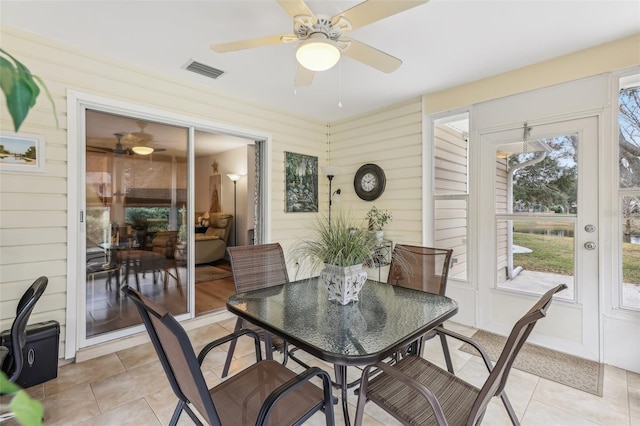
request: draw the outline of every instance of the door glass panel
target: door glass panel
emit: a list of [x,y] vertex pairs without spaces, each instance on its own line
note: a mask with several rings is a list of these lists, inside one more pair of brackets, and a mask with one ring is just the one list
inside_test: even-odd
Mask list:
[[[187,223],[187,151],[188,129],[87,110],[86,117],[86,338],[125,328],[140,323],[140,317],[132,304],[123,299],[120,289],[124,284],[136,288],[175,315],[186,313],[188,308],[186,259]],[[138,148],[147,148],[146,154]]]
[[640,309],[640,157],[639,153],[640,141],[640,88],[637,84],[640,80],[640,74],[621,79],[621,86],[627,86],[620,90],[619,99],[619,188],[625,191],[620,194],[621,211],[622,215],[621,234],[621,258],[622,279],[619,284],[620,306],[624,308],[635,309]]
[[640,196],[622,196],[621,209],[623,213],[623,219],[621,240],[622,250],[622,289],[621,306],[627,308],[636,309],[640,309]]
[[495,197],[497,246],[497,287],[530,293],[541,294],[550,288],[561,283],[567,284],[570,288],[560,294],[561,298],[574,299],[575,244],[573,239],[578,208],[578,181],[577,150],[578,134],[496,145]]

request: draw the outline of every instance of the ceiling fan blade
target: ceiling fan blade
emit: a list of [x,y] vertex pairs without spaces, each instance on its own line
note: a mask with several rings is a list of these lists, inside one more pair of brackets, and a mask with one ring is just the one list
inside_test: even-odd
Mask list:
[[316,17],[313,13],[304,2],[303,0],[277,0],[277,3],[293,18],[298,15],[307,15],[312,17]]
[[90,146],[86,146],[86,150],[90,152],[102,153],[113,152],[113,149],[104,147]]
[[295,87],[310,86],[313,81],[315,74],[315,72],[308,69],[304,67],[299,65],[298,68],[295,79],[295,84],[294,82]]
[[222,53],[233,51],[242,50],[251,48],[264,47],[283,43],[283,37],[289,37],[291,36],[296,37],[295,35],[287,34],[280,35],[274,35],[244,40],[210,45],[211,49],[217,52]]
[[350,21],[353,30],[415,7],[427,3],[429,0],[401,1],[377,0],[368,0],[353,7],[337,15],[332,18],[332,23],[335,24],[339,21],[340,17],[344,17]]
[[346,56],[352,59],[356,60],[386,73],[390,73],[396,70],[402,64],[401,60],[361,42],[351,39],[341,38],[340,41],[348,42],[349,46],[342,51],[342,55]]

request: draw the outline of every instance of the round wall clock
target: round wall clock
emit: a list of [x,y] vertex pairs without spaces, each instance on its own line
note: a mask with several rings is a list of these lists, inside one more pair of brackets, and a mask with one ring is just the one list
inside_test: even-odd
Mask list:
[[354,187],[357,195],[362,199],[366,201],[372,201],[378,198],[384,192],[386,181],[385,173],[377,164],[365,164],[359,168],[355,175],[354,182]]

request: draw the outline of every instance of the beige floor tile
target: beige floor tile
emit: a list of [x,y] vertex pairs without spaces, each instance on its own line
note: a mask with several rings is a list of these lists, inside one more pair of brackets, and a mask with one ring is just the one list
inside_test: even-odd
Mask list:
[[[522,426],[550,426],[554,425],[571,426],[596,426],[600,424],[588,419],[557,407],[549,405],[539,401],[533,400],[521,420]],[[616,424],[610,423],[613,426]]]
[[629,407],[629,399],[627,393],[626,375],[624,371],[613,367],[606,366],[605,372],[603,397],[600,397],[587,393],[541,378],[534,392],[532,399],[599,423],[605,425],[625,426],[630,424]]
[[[202,327],[188,331],[188,336],[197,354],[204,346],[215,340],[230,334],[231,332],[218,324],[212,324],[207,326]],[[224,346],[225,351],[228,347],[228,344]]]
[[123,426],[153,426],[161,424],[147,402],[144,397],[130,402],[115,409],[94,417],[78,424],[78,426],[110,426],[114,425]]
[[93,393],[89,384],[81,384],[66,389],[46,398],[42,401],[44,408],[44,424],[48,426],[67,425],[72,425],[91,418],[100,414],[99,408]]
[[143,397],[165,387],[169,386],[169,383],[159,361],[154,362],[134,368],[107,378],[93,382],[91,386],[98,402],[101,412],[106,412],[129,402]]
[[[510,418],[501,400],[495,397],[489,404],[485,413],[482,423],[483,425],[498,426],[508,426],[512,425]],[[522,419],[522,415],[516,411],[516,414],[519,420]]]
[[[441,368],[447,369],[443,350],[439,336],[426,341],[424,346],[423,357]],[[448,344],[452,362],[455,372],[459,371],[473,355],[456,349],[462,344],[453,342],[459,342],[455,339],[447,338]]]
[[115,353],[78,363],[71,363],[63,366],[58,369],[58,377],[45,383],[45,397],[49,397],[79,384],[87,384],[103,378],[109,377],[119,373],[125,370],[125,368],[119,357]]
[[158,360],[157,355],[151,342],[143,344],[117,352],[117,354],[124,366],[128,369],[134,368]]

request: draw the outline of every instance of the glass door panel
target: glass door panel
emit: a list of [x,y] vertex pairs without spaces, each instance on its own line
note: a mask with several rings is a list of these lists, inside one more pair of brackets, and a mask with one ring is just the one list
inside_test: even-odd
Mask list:
[[495,208],[496,214],[497,271],[497,288],[536,294],[542,294],[548,289],[560,283],[566,283],[570,288],[558,297],[574,300],[574,278],[575,252],[574,231],[578,210],[578,134],[572,134],[528,141],[496,144]]
[[120,289],[124,284],[136,288],[175,315],[188,313],[187,233],[188,191],[188,166],[187,157],[188,129],[96,111],[87,110],[86,115],[86,304],[86,339],[112,332],[140,323],[140,318],[134,306],[122,297]]

